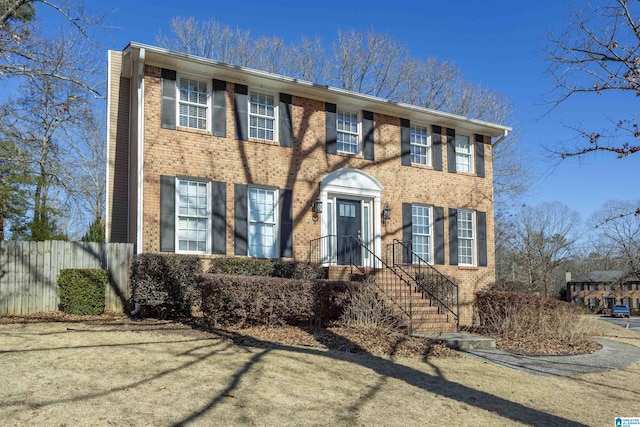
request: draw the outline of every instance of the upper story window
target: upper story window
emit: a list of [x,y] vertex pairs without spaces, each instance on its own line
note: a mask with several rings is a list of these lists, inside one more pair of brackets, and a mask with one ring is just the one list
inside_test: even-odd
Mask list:
[[337,151],[352,154],[359,154],[360,150],[359,145],[359,122],[357,113],[338,109],[337,112]]
[[590,283],[588,286],[588,290],[591,291],[597,291],[599,289],[599,285],[596,283]]
[[249,100],[249,137],[259,139],[271,141],[275,141],[276,129],[276,104],[274,95],[252,91],[251,90]]
[[475,222],[475,212],[470,210],[465,210],[459,209],[457,213],[458,243],[458,265],[467,265],[471,266],[475,265],[476,231]]
[[468,135],[456,134],[455,139],[456,170],[458,172],[466,172],[473,173],[473,155],[472,150],[473,146],[470,138]]
[[431,207],[419,205],[412,205],[412,250],[418,256],[413,258],[413,263],[417,264],[421,263],[420,258],[428,263],[432,263],[432,219]]
[[431,156],[430,137],[427,127],[412,125],[410,131],[411,157],[411,164],[427,165],[431,165]]
[[179,105],[178,112],[179,118],[178,120],[179,126],[203,130],[207,130],[208,104],[208,84],[207,82],[185,77],[180,77],[179,82]]
[[176,208],[177,208],[176,235],[178,252],[185,253],[207,253],[209,246],[209,236],[211,235],[210,212],[210,184],[207,182],[177,179],[176,192],[177,199]]
[[275,258],[278,256],[277,251],[277,190],[273,189],[258,188],[250,187],[249,192],[248,215],[249,231],[248,235],[249,249],[248,256],[263,258]]

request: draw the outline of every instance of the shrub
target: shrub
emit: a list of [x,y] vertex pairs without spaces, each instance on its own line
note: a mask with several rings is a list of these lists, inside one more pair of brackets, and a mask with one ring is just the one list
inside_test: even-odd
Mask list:
[[505,339],[524,342],[545,340],[562,343],[569,347],[588,339],[589,331],[580,315],[581,309],[569,303],[550,298],[546,298],[532,294],[487,291],[477,293],[476,308],[481,328],[488,334],[495,335]]
[[349,283],[348,287],[349,297],[346,302],[344,310],[340,318],[341,323],[349,327],[370,329],[382,332],[394,331],[403,332],[407,330],[407,323],[381,296],[377,288],[371,283],[365,281],[361,283]]
[[196,274],[202,273],[201,259],[194,255],[162,254],[141,254],[134,257],[131,268],[131,275],[132,301],[142,305],[154,307],[161,316],[167,315],[176,316],[190,316],[192,304],[197,303],[194,278]]
[[229,326],[276,325],[309,323],[313,321],[324,323],[339,318],[342,302],[346,294],[346,282],[318,281],[267,277],[203,274],[196,277],[201,297],[201,309],[207,322],[211,325]]
[[238,275],[247,276],[270,276],[273,272],[273,263],[270,259],[265,259],[238,257],[222,257],[220,258],[214,258],[211,262],[208,273],[217,274]]
[[107,271],[98,269],[62,269],[58,276],[58,280],[60,303],[59,307],[61,311],[68,313],[82,315],[99,315],[104,312],[106,287],[108,280],[108,275]]
[[297,261],[279,260],[273,263],[273,271],[272,276],[277,277],[295,279],[326,279],[326,272],[321,264]]

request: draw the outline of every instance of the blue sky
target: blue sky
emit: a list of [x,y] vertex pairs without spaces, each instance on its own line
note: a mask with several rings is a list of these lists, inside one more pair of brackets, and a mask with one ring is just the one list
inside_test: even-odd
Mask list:
[[218,1],[188,0],[179,1],[147,0],[128,1],[112,0],[106,2],[87,2],[89,7],[108,12],[107,21],[112,27],[101,38],[106,48],[121,50],[130,40],[154,45],[159,31],[169,35],[168,22],[175,15],[205,19],[213,18],[225,24],[249,30],[255,35],[276,35],[290,42],[298,40],[301,35],[322,37],[325,41],[333,40],[338,29],[374,30],[388,34],[407,46],[413,55],[425,59],[429,56],[455,63],[471,81],[510,96],[514,106],[513,119],[507,124],[520,134],[519,143],[535,176],[529,193],[522,201],[528,204],[557,200],[580,212],[584,220],[609,199],[640,200],[637,187],[640,164],[640,154],[619,160],[612,155],[600,154],[580,159],[569,159],[555,166],[543,146],[573,139],[576,134],[567,127],[585,123],[599,129],[607,125],[609,118],[617,119],[620,112],[626,116],[637,112],[637,97],[628,94],[589,96],[570,100],[545,116],[549,106],[542,103],[541,97],[553,88],[552,82],[543,78],[547,65],[543,51],[546,34],[554,28],[564,28],[570,5],[563,0],[541,0],[533,3],[509,0],[405,1],[392,2],[376,0],[351,2],[328,0],[322,2],[251,0]]

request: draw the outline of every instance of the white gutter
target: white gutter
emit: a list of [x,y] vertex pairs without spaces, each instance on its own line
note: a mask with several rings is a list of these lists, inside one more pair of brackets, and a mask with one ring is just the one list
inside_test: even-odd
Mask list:
[[505,129],[503,132],[503,136],[502,134],[496,141],[492,143],[492,148],[494,148],[498,146],[508,135],[509,134],[509,130]]
[[143,158],[144,154],[144,71],[146,51],[142,47],[139,52],[139,57],[138,68],[136,77],[137,81],[137,95],[138,103],[137,108],[138,112],[137,147],[137,210],[136,214],[137,218],[136,223],[136,253],[142,253],[143,235],[143,170],[144,162]]
[[109,165],[110,157],[109,159],[110,147],[110,120],[111,116],[110,111],[110,101],[111,79],[112,75],[111,66],[111,51],[107,50],[107,92],[106,115],[106,166],[106,173],[105,177],[106,185],[105,198],[106,196],[105,205],[105,242],[110,243],[110,231],[111,227],[110,220],[111,222],[109,207],[110,209],[109,199],[110,195],[109,188],[109,181],[110,183],[109,174],[110,170]]

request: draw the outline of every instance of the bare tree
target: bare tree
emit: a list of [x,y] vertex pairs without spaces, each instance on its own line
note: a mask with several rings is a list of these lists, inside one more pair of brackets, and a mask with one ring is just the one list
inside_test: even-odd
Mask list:
[[[548,75],[554,82],[555,88],[550,95],[554,107],[570,98],[583,94],[598,96],[610,92],[621,92],[633,96],[640,95],[640,2],[632,0],[610,0],[604,5],[593,5],[589,3],[579,3],[570,16],[567,27],[562,33],[549,35],[549,44],[547,50],[549,63]],[[640,151],[638,120],[638,116],[634,114],[628,117],[622,117],[611,120],[611,126],[606,129],[591,129],[580,126],[576,127],[578,143],[568,146],[564,144],[549,149],[556,155],[562,159],[574,156],[579,156],[598,151],[614,153],[621,158]]]
[[578,237],[577,230],[579,223],[579,214],[558,201],[551,203],[543,203],[533,207],[524,206],[514,220],[515,230],[511,251],[517,261],[519,278],[531,288],[543,292],[547,297],[555,286],[555,278],[561,266],[570,259]]
[[627,214],[640,206],[640,200],[636,201],[630,201],[612,200],[605,203],[601,209],[595,212],[591,220],[596,228],[598,236],[611,254],[617,259],[620,266],[630,274],[640,278],[640,216]]

